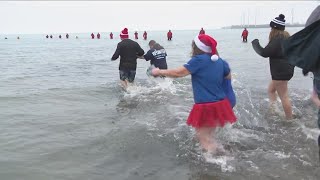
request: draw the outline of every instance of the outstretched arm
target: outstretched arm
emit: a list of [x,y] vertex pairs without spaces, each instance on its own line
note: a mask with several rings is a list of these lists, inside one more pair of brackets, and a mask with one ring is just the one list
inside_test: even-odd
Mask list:
[[137,56],[143,56],[144,55],[144,51],[137,42],[137,51],[136,52]]
[[153,76],[165,76],[174,78],[183,77],[188,75],[191,73],[183,66],[173,69],[163,70],[161,70],[158,68],[153,69],[152,72]]
[[255,52],[263,57],[269,57],[275,54],[278,50],[275,43],[277,42],[273,41],[270,41],[266,47],[264,48],[262,48],[260,44],[258,39],[254,39],[252,42],[253,50],[254,48]]
[[141,59],[145,59],[145,57],[143,56],[137,56],[137,58]]
[[149,50],[145,55],[141,56],[143,60],[144,59],[147,61],[151,60],[153,56],[151,51]]

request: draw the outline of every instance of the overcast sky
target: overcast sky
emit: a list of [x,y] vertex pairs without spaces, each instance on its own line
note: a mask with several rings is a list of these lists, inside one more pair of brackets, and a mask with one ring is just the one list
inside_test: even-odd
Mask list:
[[48,33],[62,33],[67,32],[71,33],[80,32],[118,32],[124,27],[129,28],[129,31],[158,30],[169,30],[199,29],[203,26],[206,30],[226,26],[246,23],[268,24],[270,20],[282,13],[286,16],[286,22],[291,24],[292,20],[292,11],[294,15],[293,20],[295,22],[304,23],[310,14],[320,3],[319,1],[226,1],[214,1],[216,2],[204,1],[200,2],[196,1],[120,1],[116,2],[100,1],[93,2],[85,1],[73,1],[65,2],[57,1],[39,2],[35,1],[23,2],[2,2],[0,4],[0,20],[1,24],[0,33],[3,34]]

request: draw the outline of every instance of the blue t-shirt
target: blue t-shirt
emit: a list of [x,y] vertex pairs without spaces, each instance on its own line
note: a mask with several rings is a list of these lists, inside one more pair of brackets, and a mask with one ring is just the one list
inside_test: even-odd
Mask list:
[[156,67],[160,69],[167,69],[167,65],[166,58],[167,55],[165,49],[155,50],[157,49],[150,49],[144,56],[145,60],[148,61],[150,60],[150,64],[155,66]]
[[202,54],[195,56],[187,63],[183,66],[191,73],[192,79],[192,84],[195,104],[196,103],[216,102],[226,98],[226,94],[223,86],[223,82],[226,76],[230,73],[230,69],[227,63],[220,58],[216,61],[211,61],[211,54]]

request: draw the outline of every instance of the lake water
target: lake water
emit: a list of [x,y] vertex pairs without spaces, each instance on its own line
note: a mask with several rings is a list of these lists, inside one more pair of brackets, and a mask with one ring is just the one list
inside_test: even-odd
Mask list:
[[[310,100],[312,85],[311,76],[303,77],[300,68],[295,68],[295,75],[289,83],[289,89],[294,111],[302,117],[293,122],[287,122],[280,116],[271,116],[268,112],[268,103],[267,88],[270,77],[268,60],[257,55],[253,50],[250,42],[255,38],[259,38],[262,45],[266,45],[270,29],[249,29],[248,43],[241,43],[241,29],[207,30],[218,42],[218,49],[221,57],[229,63],[232,69],[234,87],[238,103],[234,109],[238,119],[237,123],[218,130],[218,138],[229,153],[205,161],[194,137],[194,130],[185,123],[193,103],[190,76],[178,79],[168,79],[164,80],[149,78],[145,72],[150,63],[139,59],[135,86],[124,92],[119,85],[118,61],[110,60],[119,40],[118,34],[113,35],[117,38],[113,40],[108,39],[108,33],[101,33],[103,39],[90,39],[90,33],[84,34],[70,34],[70,39],[58,39],[56,34],[54,39],[46,39],[44,35],[19,35],[21,39],[17,40],[15,35],[10,35],[6,41],[1,35],[0,47],[0,179],[7,180],[23,179],[28,180],[77,180],[81,179],[100,180],[140,180],[144,179],[157,180],[173,179],[177,180],[252,179],[300,179],[316,180],[320,178],[317,138],[319,131],[317,127],[317,109]],[[148,41],[138,40],[142,48],[147,52],[149,40],[154,39],[164,46],[168,55],[167,60],[169,68],[181,66],[190,59],[191,41],[199,31],[173,31],[173,41],[166,41],[166,32],[156,31],[148,33]],[[301,28],[287,28],[290,33],[296,32]],[[280,102],[278,109],[282,110]]]

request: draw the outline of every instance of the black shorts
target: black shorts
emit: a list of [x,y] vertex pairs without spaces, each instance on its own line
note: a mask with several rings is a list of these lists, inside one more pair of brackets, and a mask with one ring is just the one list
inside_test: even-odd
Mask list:
[[119,70],[120,80],[124,81],[126,80],[131,83],[133,82],[135,78],[136,72],[135,70]]

